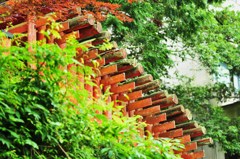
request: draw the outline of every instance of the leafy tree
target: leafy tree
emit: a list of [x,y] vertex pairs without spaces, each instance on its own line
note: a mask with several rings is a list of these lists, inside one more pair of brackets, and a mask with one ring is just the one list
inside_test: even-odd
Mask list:
[[[160,77],[163,75],[167,75],[167,71],[170,66],[172,66],[173,62],[169,57],[174,54],[168,46],[170,39],[174,42],[182,42],[188,50],[190,46],[196,46],[195,42],[199,34],[203,36],[202,32],[216,21],[214,17],[214,13],[208,9],[209,4],[223,1],[199,1],[195,0],[187,1],[179,1],[175,0],[171,1],[165,0],[152,0],[140,1],[132,3],[126,3],[126,1],[110,0],[113,3],[119,3],[122,5],[121,9],[131,16],[135,20],[131,23],[123,23],[112,16],[109,16],[105,23],[106,27],[112,26],[113,30],[116,35],[116,39],[129,48],[131,56],[141,61],[147,71],[151,72],[156,77]],[[183,51],[181,56],[185,56]]]
[[[225,63],[232,74],[240,74],[240,62],[239,55],[240,57],[239,46],[239,41],[240,39],[238,26],[240,22],[240,12],[231,11],[227,9],[220,11],[215,11],[214,15],[215,21],[212,25],[207,28],[200,34],[196,37],[197,41],[195,41],[194,47],[194,51],[199,52],[200,59],[205,66],[212,72],[216,73],[216,67],[219,66],[219,63]],[[207,35],[209,36],[202,36]]]

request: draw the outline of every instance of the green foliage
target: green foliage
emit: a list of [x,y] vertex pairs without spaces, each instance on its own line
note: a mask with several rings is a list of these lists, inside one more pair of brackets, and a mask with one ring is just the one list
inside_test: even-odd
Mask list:
[[[229,69],[232,73],[239,74],[240,70],[239,65],[240,67],[240,62],[239,55],[240,57],[239,46],[240,37],[239,34],[239,28],[238,26],[240,22],[240,12],[235,12],[226,9],[222,11],[218,11],[214,13],[215,23],[208,27],[205,27],[205,30],[200,33],[196,38],[194,49],[198,53],[202,53],[198,55],[203,64],[213,72],[216,73],[216,67],[221,63],[226,63]],[[208,36],[202,36],[206,34]]]
[[[168,68],[172,66],[173,62],[170,57],[170,56],[174,54],[169,48],[169,40],[173,40],[175,43],[180,41],[187,47],[192,47],[196,46],[196,43],[203,44],[197,39],[205,37],[204,31],[214,24],[218,25],[216,21],[214,12],[208,10],[209,4],[223,2],[216,0],[209,1],[201,0],[193,0],[187,1],[171,0],[173,1],[165,0],[153,0],[137,1],[129,4],[124,0],[110,0],[107,2],[118,3],[122,5],[121,9],[135,20],[131,23],[124,23],[111,16],[104,22],[105,27],[112,27],[115,34],[115,39],[131,51],[130,56],[141,61],[147,72],[150,72],[157,78],[168,74]],[[213,38],[215,36],[208,36]]]
[[103,44],[98,47],[99,50],[104,51],[109,50],[113,48],[113,44],[110,42],[106,40],[105,40]]
[[[83,84],[79,82],[78,77],[70,72],[74,72],[83,74],[86,82],[93,85],[89,77],[94,74],[91,68],[83,65],[74,59],[76,48],[81,47],[85,49],[84,45],[70,39],[66,48],[62,50],[56,45],[52,45],[41,42],[23,47],[17,46],[13,46],[9,48],[0,48],[0,151],[0,158],[16,158],[20,159],[37,158],[41,159],[54,158],[84,158],[88,159],[99,158],[122,158],[157,158],[168,159],[181,158],[173,153],[173,150],[180,150],[182,147],[178,140],[162,139],[156,140],[151,136],[142,139],[139,135],[138,129],[143,127],[143,124],[137,124],[138,117],[127,118],[123,116],[119,108],[114,108],[112,103],[105,103],[106,99],[109,93],[103,95],[97,100],[90,100],[88,92],[83,88]],[[101,112],[106,110],[113,111],[113,115],[112,120],[108,120],[104,115],[97,114],[96,110]],[[78,65],[69,71],[66,66],[74,63]],[[30,46],[32,51],[28,52]]]

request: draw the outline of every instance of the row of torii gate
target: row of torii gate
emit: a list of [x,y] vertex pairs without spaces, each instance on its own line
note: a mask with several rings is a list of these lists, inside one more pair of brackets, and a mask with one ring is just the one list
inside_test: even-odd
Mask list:
[[[147,135],[147,132],[152,133],[155,138],[159,138],[164,137],[180,139],[185,146],[185,149],[176,153],[181,154],[182,158],[187,159],[195,159],[204,157],[204,151],[198,148],[204,145],[213,143],[211,138],[201,138],[206,133],[206,129],[198,124],[197,122],[192,120],[192,113],[182,105],[178,105],[178,100],[176,95],[168,93],[159,89],[160,85],[160,80],[154,80],[150,74],[146,74],[141,64],[133,60],[127,58],[127,54],[125,50],[119,48],[115,42],[112,42],[112,49],[103,52],[95,47],[90,47],[86,53],[79,49],[76,58],[86,65],[91,67],[96,70],[97,76],[92,79],[98,86],[92,86],[85,83],[84,86],[89,92],[92,99],[97,98],[108,89],[112,94],[107,101],[114,101],[115,106],[120,105],[124,105],[123,114],[130,117],[136,115],[142,116],[142,120],[138,122],[144,122],[148,125],[143,129],[138,131],[141,136]],[[93,39],[87,42],[94,46],[103,44],[106,39],[109,40],[111,39],[110,33],[102,31],[101,23],[97,22],[91,15],[83,15],[79,12],[64,21],[60,21],[62,26],[58,31],[61,36],[61,39],[56,39],[52,35],[47,40],[47,43],[53,43],[58,45],[62,48],[66,47],[66,41],[68,37],[74,35],[78,41],[84,41],[89,39]],[[55,21],[61,20],[56,16],[51,13],[41,17],[35,17],[29,18],[29,20],[15,25],[7,29],[6,33],[10,38],[12,34],[21,33],[27,33],[27,37],[23,40],[30,42],[33,42],[46,39],[45,35],[41,33],[47,29],[48,29],[49,18]],[[6,38],[2,45],[8,47],[12,45],[10,39]],[[111,120],[112,111],[107,111],[103,113]],[[94,62],[99,64],[94,66]],[[71,65],[67,66],[70,70]],[[83,78],[80,82],[84,83]],[[103,88],[99,86],[103,84]]]

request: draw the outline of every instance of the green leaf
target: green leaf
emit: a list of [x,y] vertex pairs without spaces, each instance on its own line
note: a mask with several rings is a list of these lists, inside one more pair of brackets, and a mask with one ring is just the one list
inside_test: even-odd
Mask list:
[[10,140],[6,139],[5,137],[0,134],[0,140],[2,144],[7,146],[7,148],[9,148],[13,147],[13,146]]
[[24,123],[24,121],[23,120],[19,118],[15,118],[13,115],[9,115],[9,119],[14,122]]
[[25,144],[29,145],[36,149],[39,149],[38,145],[33,141],[29,139],[27,139],[26,141],[25,139]]

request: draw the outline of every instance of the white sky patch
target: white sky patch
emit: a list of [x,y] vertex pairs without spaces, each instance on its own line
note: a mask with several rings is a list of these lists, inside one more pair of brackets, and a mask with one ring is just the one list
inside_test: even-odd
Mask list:
[[238,11],[240,10],[240,0],[227,0],[227,1],[223,3],[223,7],[229,7],[229,5],[231,9]]
[[230,10],[239,11],[240,11],[240,0],[226,0],[224,3],[217,7],[215,6],[211,6],[210,4],[210,9],[216,10],[220,10],[218,11],[225,9],[223,8],[229,7]]

